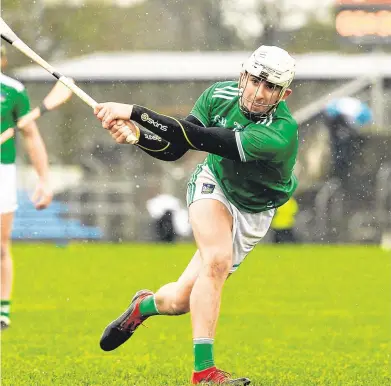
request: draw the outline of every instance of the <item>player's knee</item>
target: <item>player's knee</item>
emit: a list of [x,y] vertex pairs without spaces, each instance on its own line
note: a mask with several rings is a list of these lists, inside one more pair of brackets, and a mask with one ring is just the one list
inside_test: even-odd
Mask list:
[[204,268],[207,272],[209,276],[216,277],[222,277],[226,278],[232,265],[232,250],[226,249],[227,250],[221,249],[217,250],[211,250],[206,252],[207,254],[204,259]]

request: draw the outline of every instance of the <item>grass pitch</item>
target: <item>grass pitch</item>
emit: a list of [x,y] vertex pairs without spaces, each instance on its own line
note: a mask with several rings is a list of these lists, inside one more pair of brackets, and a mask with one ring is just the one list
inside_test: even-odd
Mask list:
[[[238,376],[248,376],[254,385],[313,385],[374,386],[391,384],[390,369],[391,305],[390,254],[375,247],[353,246],[270,246],[260,245],[226,284],[215,347],[216,364]],[[140,327],[132,339],[114,352],[106,353],[99,349],[99,338],[105,326],[126,308],[131,297],[140,288],[156,289],[164,283],[175,280],[186,265],[194,250],[192,245],[161,246],[155,245],[72,245],[62,249],[53,245],[30,245],[20,244],[13,247],[16,276],[12,309],[12,327],[2,333],[2,385],[70,385],[148,385],[188,385],[193,364],[190,319],[188,315],[177,317],[155,316],[146,322],[148,328]]]

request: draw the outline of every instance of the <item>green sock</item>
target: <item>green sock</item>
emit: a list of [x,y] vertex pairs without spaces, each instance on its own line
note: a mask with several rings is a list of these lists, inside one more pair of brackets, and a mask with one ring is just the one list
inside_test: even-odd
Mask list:
[[198,338],[193,340],[194,362],[194,367],[195,371],[201,371],[209,368],[214,366],[213,347],[214,339],[206,338]]
[[9,318],[10,314],[10,309],[11,301],[9,300],[0,300],[0,315]]
[[159,315],[159,311],[157,309],[155,301],[155,296],[151,295],[142,300],[140,304],[140,312],[142,316],[146,316]]

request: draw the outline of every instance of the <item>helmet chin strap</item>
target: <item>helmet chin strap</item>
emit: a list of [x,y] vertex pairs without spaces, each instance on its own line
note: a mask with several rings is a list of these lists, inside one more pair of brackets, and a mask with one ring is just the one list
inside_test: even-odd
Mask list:
[[258,121],[267,117],[271,115],[275,110],[277,106],[277,104],[273,105],[269,110],[265,112],[261,112],[257,113],[258,112],[253,112],[247,109],[239,100],[239,105],[240,109],[245,116],[249,119],[253,121]]

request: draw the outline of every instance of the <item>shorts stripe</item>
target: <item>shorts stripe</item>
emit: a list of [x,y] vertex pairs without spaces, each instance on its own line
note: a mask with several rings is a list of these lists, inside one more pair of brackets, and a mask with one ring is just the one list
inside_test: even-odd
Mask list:
[[196,188],[196,186],[195,182],[199,174],[201,173],[203,164],[199,164],[196,168],[190,179],[188,183],[187,198],[187,203],[189,206],[192,202],[193,201]]

